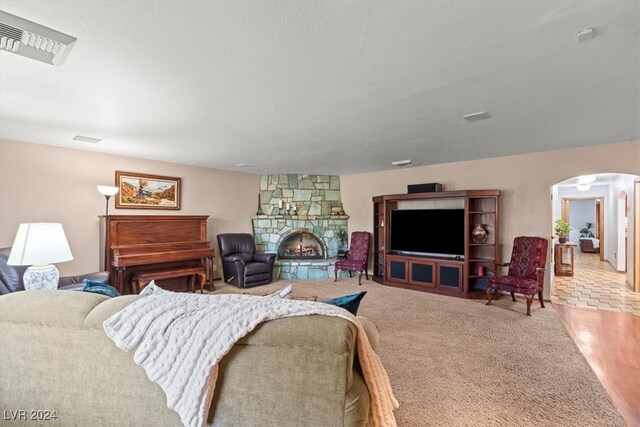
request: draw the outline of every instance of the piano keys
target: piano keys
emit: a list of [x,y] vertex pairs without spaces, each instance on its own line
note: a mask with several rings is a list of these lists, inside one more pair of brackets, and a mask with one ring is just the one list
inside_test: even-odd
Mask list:
[[107,217],[101,216],[101,242],[104,249],[106,239],[107,254],[102,256],[111,274],[113,284],[123,294],[136,293],[132,281],[133,276],[138,273],[175,269],[177,270],[194,267],[204,267],[210,288],[212,284],[214,251],[207,239],[207,224],[208,216],[146,215],[111,215]]

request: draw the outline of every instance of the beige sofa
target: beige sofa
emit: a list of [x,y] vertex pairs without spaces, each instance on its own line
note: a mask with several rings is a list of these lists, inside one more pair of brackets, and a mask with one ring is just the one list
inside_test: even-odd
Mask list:
[[[0,410],[25,410],[28,418],[32,410],[55,411],[56,420],[42,421],[41,425],[88,426],[180,426],[178,414],[166,407],[166,397],[158,385],[149,381],[144,370],[133,363],[133,353],[119,350],[104,333],[101,323],[111,315],[141,297],[127,296],[110,299],[101,295],[71,291],[41,291],[11,293],[0,298]],[[339,318],[318,316],[281,319],[263,324],[235,345],[221,363],[209,421],[218,426],[360,426],[368,424],[369,395],[354,359],[356,330],[351,323]]]

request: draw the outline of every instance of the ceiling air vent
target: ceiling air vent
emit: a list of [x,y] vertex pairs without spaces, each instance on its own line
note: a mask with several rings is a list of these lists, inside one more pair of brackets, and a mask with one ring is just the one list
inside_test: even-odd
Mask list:
[[42,62],[54,65],[60,65],[63,63],[77,39],[65,34],[33,22],[0,10],[0,49]]
[[483,120],[488,119],[492,117],[490,113],[486,111],[481,111],[483,112],[479,112],[463,116],[463,119],[467,121],[467,122],[471,122]]
[[401,167],[412,166],[413,164],[412,160],[410,159],[405,159],[407,160],[403,160],[395,161],[391,162],[392,165],[397,167]]

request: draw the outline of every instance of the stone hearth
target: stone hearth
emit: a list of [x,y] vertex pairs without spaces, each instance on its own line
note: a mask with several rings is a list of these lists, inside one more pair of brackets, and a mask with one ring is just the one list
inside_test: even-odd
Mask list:
[[[334,264],[339,251],[346,250],[348,243],[348,216],[344,214],[340,193],[340,181],[338,176],[308,175],[293,175],[265,175],[261,177],[259,214],[253,217],[253,229],[257,250],[261,252],[277,253],[281,242],[291,234],[300,231],[309,231],[322,242],[325,259],[277,259],[275,269],[283,279],[317,279],[334,277]],[[289,204],[289,210],[285,209]]]

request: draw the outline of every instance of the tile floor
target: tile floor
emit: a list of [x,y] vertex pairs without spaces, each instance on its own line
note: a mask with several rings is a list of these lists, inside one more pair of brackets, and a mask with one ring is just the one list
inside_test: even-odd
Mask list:
[[626,274],[618,272],[607,262],[600,261],[598,254],[582,253],[578,249],[575,254],[574,271],[574,277],[565,277],[555,276],[551,292],[552,302],[577,307],[617,312],[631,313],[640,316],[640,293],[633,292],[626,284]]

